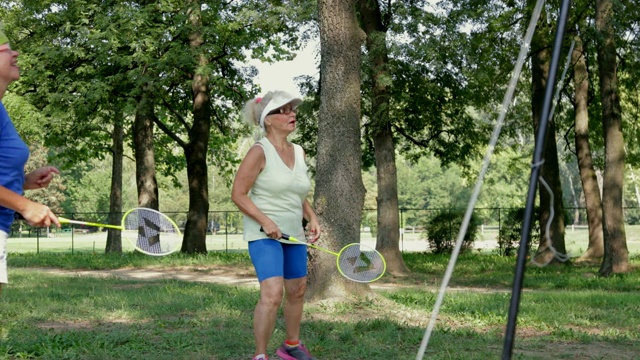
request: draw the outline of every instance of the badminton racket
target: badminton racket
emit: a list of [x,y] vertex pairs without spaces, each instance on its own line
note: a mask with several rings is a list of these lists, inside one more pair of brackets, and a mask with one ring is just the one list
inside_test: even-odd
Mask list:
[[[112,229],[120,230],[123,238],[127,239],[137,250],[145,254],[155,256],[160,256],[167,255],[179,250],[182,242],[181,232],[175,222],[170,218],[164,214],[153,209],[139,207],[131,209],[124,214],[120,225],[98,223],[73,220],[62,217],[57,217],[60,223],[76,224],[94,227],[102,227]],[[22,217],[16,212],[16,218],[21,219]]]
[[283,233],[281,239],[297,242],[307,246],[336,256],[336,265],[340,274],[351,281],[362,283],[371,283],[381,278],[384,274],[386,270],[386,262],[383,256],[375,249],[360,243],[352,243],[345,246],[337,253],[322,247],[309,243],[301,241],[294,237]]

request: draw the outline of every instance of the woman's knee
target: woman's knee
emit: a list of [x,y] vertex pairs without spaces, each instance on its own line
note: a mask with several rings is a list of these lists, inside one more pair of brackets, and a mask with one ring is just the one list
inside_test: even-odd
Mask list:
[[261,284],[260,291],[260,301],[266,305],[273,307],[277,307],[281,304],[283,295],[283,290],[282,281],[275,278],[265,279]]
[[294,299],[299,299],[303,298],[306,290],[307,284],[306,277],[303,278],[288,280],[285,281],[286,294],[287,298]]

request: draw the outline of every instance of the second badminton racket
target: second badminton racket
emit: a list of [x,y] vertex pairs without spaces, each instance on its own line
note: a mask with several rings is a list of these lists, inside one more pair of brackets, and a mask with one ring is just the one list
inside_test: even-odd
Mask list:
[[282,239],[297,242],[304,245],[336,256],[336,265],[340,274],[349,280],[361,283],[368,283],[373,282],[381,278],[384,274],[386,270],[386,262],[383,256],[375,249],[360,243],[352,243],[345,246],[337,253],[322,247],[306,242],[301,241],[294,237],[286,234],[282,234]]

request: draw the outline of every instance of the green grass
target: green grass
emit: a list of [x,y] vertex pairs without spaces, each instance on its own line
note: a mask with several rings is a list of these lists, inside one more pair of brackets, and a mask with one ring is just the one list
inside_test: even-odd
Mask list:
[[[22,268],[47,267],[74,269],[164,268],[185,271],[226,268],[247,270],[251,266],[247,253],[220,253],[191,257],[179,254],[158,258],[129,253],[124,255],[68,254],[9,254],[10,284],[4,288],[0,301],[0,359],[218,359],[222,360],[249,359],[253,350],[252,324],[253,310],[259,294],[257,288],[170,280],[124,280],[113,277],[60,276]],[[635,359],[640,352],[640,258],[632,257],[633,273],[607,278],[597,277],[598,265],[528,267],[521,299],[513,359]],[[412,253],[405,255],[405,262],[413,270],[411,275],[403,278],[383,277],[379,285],[393,286],[393,290],[377,290],[378,299],[312,303],[306,306],[302,329],[303,338],[318,359],[415,359],[448,261],[446,256]],[[469,254],[460,257],[425,356],[429,359],[496,359],[501,357],[515,260],[491,255]],[[280,315],[269,349],[275,349],[284,336],[284,321]]]

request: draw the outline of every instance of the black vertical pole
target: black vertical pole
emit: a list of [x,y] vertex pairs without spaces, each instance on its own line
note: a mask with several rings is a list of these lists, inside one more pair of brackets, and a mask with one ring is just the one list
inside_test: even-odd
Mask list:
[[533,220],[533,211],[540,168],[544,159],[542,157],[554,92],[556,76],[558,70],[570,4],[570,0],[563,0],[561,4],[548,78],[545,90],[543,109],[537,130],[535,147],[527,197],[522,231],[515,272],[510,306],[503,350],[502,360],[511,359],[523,280],[526,261],[528,244],[530,236],[531,225]]

